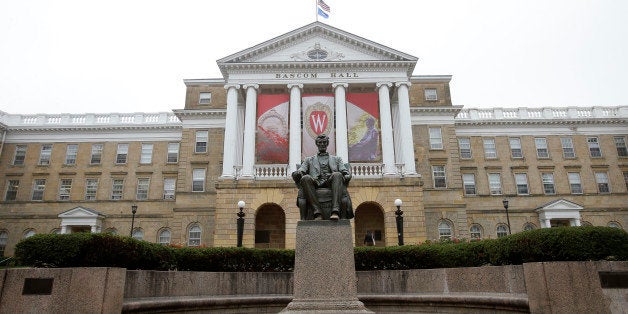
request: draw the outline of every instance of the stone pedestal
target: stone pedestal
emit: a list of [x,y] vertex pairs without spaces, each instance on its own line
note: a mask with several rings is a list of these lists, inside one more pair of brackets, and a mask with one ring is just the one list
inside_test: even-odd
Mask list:
[[296,239],[293,300],[281,313],[332,313],[371,313],[357,297],[357,290],[351,227],[349,220],[342,220],[334,221],[325,220],[321,221],[299,221],[297,225]]

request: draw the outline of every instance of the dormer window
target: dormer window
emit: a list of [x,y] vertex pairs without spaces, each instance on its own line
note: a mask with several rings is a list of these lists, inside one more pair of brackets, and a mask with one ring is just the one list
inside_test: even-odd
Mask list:
[[424,90],[425,94],[425,100],[430,101],[434,101],[438,100],[437,95],[437,90],[434,88],[427,88]]
[[203,105],[210,104],[211,100],[211,96],[212,96],[211,92],[200,92],[199,100],[199,104]]

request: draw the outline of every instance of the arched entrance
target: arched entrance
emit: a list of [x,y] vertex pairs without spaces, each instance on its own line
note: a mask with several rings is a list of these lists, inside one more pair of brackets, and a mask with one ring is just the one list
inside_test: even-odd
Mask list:
[[375,202],[365,202],[358,206],[355,211],[355,246],[364,246],[364,239],[367,231],[371,231],[375,237],[375,246],[386,246],[385,239],[385,227],[383,210],[379,204]]
[[255,248],[285,248],[285,214],[281,206],[274,203],[269,203],[263,205],[258,208],[255,219]]

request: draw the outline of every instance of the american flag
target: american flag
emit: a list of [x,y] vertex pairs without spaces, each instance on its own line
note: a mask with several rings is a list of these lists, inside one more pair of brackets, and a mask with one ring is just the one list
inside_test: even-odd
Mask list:
[[324,9],[324,11],[329,13],[330,11],[330,7],[322,0],[318,0],[318,5],[323,11]]

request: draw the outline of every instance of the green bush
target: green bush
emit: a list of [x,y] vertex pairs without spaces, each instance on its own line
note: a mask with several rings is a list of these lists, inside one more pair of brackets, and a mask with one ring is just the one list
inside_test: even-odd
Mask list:
[[[487,265],[497,265],[520,264],[528,262],[608,260],[628,260],[628,234],[624,230],[605,227],[570,227],[532,230],[497,239],[458,243],[451,242],[387,247],[357,247],[354,251],[356,270],[416,269],[429,268],[472,267]],[[37,235],[23,240],[16,246],[15,257],[18,265],[42,267],[121,267],[129,269],[175,270],[230,272],[265,272],[292,271],[294,267],[294,250],[237,248],[175,248],[115,235],[79,233],[65,235],[47,234]]]

